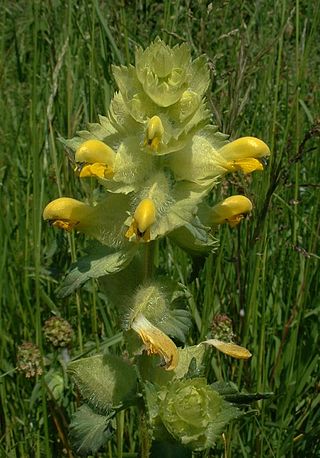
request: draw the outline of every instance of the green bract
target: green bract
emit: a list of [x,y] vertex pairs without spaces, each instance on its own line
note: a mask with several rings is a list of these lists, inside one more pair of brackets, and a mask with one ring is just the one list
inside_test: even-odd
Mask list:
[[173,381],[168,387],[163,389],[159,392],[160,404],[160,416],[163,423],[171,435],[177,440],[195,450],[201,450],[213,446],[219,434],[227,423],[238,416],[240,411],[226,401],[215,391],[209,386],[204,378],[193,378],[195,379],[177,380]]

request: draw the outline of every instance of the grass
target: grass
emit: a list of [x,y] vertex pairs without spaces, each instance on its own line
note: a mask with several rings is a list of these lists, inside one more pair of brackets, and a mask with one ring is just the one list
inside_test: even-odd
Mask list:
[[[171,44],[188,41],[195,55],[207,53],[212,73],[212,85],[208,93],[209,104],[219,128],[233,137],[255,135],[270,145],[272,156],[264,173],[248,178],[239,175],[222,182],[219,189],[222,197],[237,191],[243,192],[254,201],[254,213],[237,229],[222,228],[219,234],[221,248],[206,259],[201,270],[182,253],[164,242],[159,255],[171,275],[185,285],[190,294],[189,306],[195,322],[189,343],[204,338],[215,313],[226,313],[233,318],[235,332],[243,345],[247,345],[254,355],[250,363],[231,363],[224,358],[212,358],[210,370],[211,379],[230,379],[249,392],[275,392],[273,399],[256,403],[256,416],[247,416],[232,425],[216,449],[202,455],[206,457],[320,457],[319,335],[320,292],[319,283],[319,128],[312,128],[319,115],[319,61],[318,32],[320,24],[320,8],[317,2],[300,1],[230,2],[150,1],[48,1],[12,2],[4,0],[0,14],[1,36],[0,83],[1,91],[0,214],[0,370],[1,422],[0,457],[71,456],[66,426],[78,400],[67,377],[63,379],[63,402],[59,404],[49,397],[45,378],[27,380],[15,370],[17,346],[26,341],[38,344],[48,363],[45,370],[56,367],[58,355],[53,353],[42,338],[43,321],[57,312],[71,323],[75,331],[73,351],[78,355],[110,348],[116,353],[121,347],[121,334],[114,335],[118,325],[116,312],[107,307],[106,299],[91,282],[78,294],[63,300],[57,298],[55,291],[70,263],[83,252],[86,242],[80,235],[66,235],[45,226],[41,220],[42,209],[47,202],[60,195],[80,197],[93,193],[89,185],[81,186],[73,174],[69,159],[57,139],[60,135],[69,138],[78,129],[106,112],[115,87],[110,65],[132,62],[135,44],[146,46],[158,35]],[[126,412],[122,431],[99,456],[137,456],[138,446],[135,417]]]

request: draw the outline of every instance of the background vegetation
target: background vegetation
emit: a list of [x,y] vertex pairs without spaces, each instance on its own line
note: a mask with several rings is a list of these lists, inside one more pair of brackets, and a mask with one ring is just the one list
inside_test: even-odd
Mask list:
[[[244,364],[215,354],[210,362],[211,380],[233,380],[242,390],[274,392],[274,398],[255,404],[256,415],[246,416],[231,426],[215,449],[195,456],[218,457],[320,457],[319,324],[320,301],[319,280],[319,143],[319,58],[320,2],[268,0],[262,2],[223,0],[215,2],[182,0],[90,1],[35,0],[15,2],[4,0],[0,12],[0,114],[0,197],[1,201],[0,222],[0,370],[1,420],[0,457],[46,457],[75,456],[68,443],[67,424],[78,400],[66,375],[58,388],[62,397],[57,402],[46,387],[59,363],[59,354],[44,341],[42,330],[43,322],[55,313],[71,322],[75,332],[72,349],[73,357],[98,351],[121,352],[121,342],[116,311],[109,308],[106,299],[92,281],[78,294],[63,300],[57,298],[56,290],[72,260],[82,254],[87,242],[79,235],[68,235],[43,225],[41,214],[46,203],[60,195],[77,197],[90,196],[90,184],[80,185],[72,170],[72,165],[57,136],[70,137],[89,121],[95,122],[99,113],[105,114],[115,87],[110,65],[132,63],[135,44],[146,46],[158,35],[172,45],[187,40],[195,55],[207,53],[212,74],[212,84],[208,95],[215,122],[232,137],[251,135],[261,138],[270,146],[272,154],[265,172],[249,178],[238,175],[222,182],[220,188],[222,197],[241,191],[254,201],[253,215],[236,230],[224,227],[219,231],[220,249],[205,260],[196,262],[164,242],[159,248],[159,262],[190,291],[189,306],[195,321],[189,340],[190,344],[206,337],[215,313],[226,313],[232,318],[235,332],[241,344],[251,349],[254,358]],[[103,457],[139,456],[136,417],[128,412],[119,433],[98,456]],[[30,380],[16,370],[17,347],[24,341],[37,343],[46,359],[45,372],[52,375]]]

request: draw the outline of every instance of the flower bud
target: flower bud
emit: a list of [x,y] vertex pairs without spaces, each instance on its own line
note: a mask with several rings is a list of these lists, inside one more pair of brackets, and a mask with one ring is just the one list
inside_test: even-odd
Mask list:
[[160,410],[160,417],[168,432],[177,440],[183,444],[195,450],[202,450],[213,446],[216,440],[219,436],[224,426],[239,415],[238,410],[233,406],[227,402],[214,390],[207,383],[205,379],[200,377],[190,379],[174,380],[167,386],[162,389],[159,394]]
[[138,241],[142,238],[145,242],[150,240],[150,226],[155,222],[156,218],[156,210],[155,206],[153,202],[150,198],[146,198],[141,201],[137,207],[135,211],[133,216],[133,220],[128,230],[125,235],[129,240],[134,239]]
[[151,150],[156,151],[159,149],[160,144],[161,144],[164,133],[164,128],[161,119],[157,116],[152,116],[154,117],[150,118],[147,124],[146,133],[144,144],[144,146],[148,146]]

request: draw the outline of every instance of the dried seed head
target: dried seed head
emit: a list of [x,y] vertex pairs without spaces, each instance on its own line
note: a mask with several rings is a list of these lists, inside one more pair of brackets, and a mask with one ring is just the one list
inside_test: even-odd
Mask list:
[[42,366],[42,357],[38,346],[30,342],[25,342],[19,346],[17,352],[17,370],[25,375],[26,378],[30,378],[38,376],[43,373]]
[[46,340],[56,347],[64,347],[68,346],[71,342],[73,334],[73,330],[71,326],[68,321],[64,320],[63,318],[54,316],[48,319],[44,324],[43,329]]

